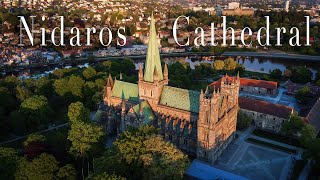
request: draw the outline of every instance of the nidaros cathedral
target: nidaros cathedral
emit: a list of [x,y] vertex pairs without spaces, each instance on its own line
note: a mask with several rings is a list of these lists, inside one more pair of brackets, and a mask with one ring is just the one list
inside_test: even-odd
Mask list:
[[107,79],[103,100],[109,114],[107,120],[107,131],[115,133],[119,133],[126,130],[129,126],[138,127],[145,124],[151,124],[161,129],[161,133],[165,139],[175,144],[178,148],[191,155],[195,156],[201,160],[213,163],[232,140],[234,137],[236,129],[237,113],[239,109],[238,100],[240,82],[239,77],[229,78],[223,76],[220,88],[212,91],[200,92],[168,86],[169,78],[168,68],[166,64],[162,68],[154,19],[152,15],[150,26],[149,38],[147,55],[144,68],[140,66],[138,74],[138,83],[136,84],[126,82],[119,80],[113,80],[111,76]]

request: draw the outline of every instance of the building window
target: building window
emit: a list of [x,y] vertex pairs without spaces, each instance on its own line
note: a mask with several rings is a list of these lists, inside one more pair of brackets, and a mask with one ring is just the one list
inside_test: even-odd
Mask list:
[[151,91],[151,98],[153,95],[153,91]]
[[184,145],[188,145],[188,140],[186,139],[184,139]]
[[204,157],[207,157],[207,153],[208,152],[204,151]]
[[172,135],[170,134],[169,136],[169,140],[172,141]]
[[267,93],[270,94],[272,93],[272,90],[271,89],[267,89]]
[[242,87],[240,91],[243,91],[245,89],[243,88]]
[[206,115],[207,125],[209,125],[210,121],[209,113],[210,112],[206,111]]
[[204,136],[204,140],[207,141],[208,141],[209,137],[209,133],[205,133]]

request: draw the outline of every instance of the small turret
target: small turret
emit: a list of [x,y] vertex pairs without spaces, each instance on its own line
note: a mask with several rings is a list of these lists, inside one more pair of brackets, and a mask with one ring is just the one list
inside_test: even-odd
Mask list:
[[208,95],[209,94],[208,87],[207,85],[205,92],[205,95]]
[[125,112],[125,102],[126,101],[122,100],[121,109],[121,113],[124,114]]
[[109,75],[107,79],[107,87],[111,87],[112,89],[113,85],[113,82],[114,84],[112,77],[110,73],[109,74]]
[[154,71],[154,73],[153,78],[154,82],[158,82],[159,81],[158,72],[155,66]]
[[204,97],[204,94],[202,89],[201,88],[200,99],[201,101]]
[[142,81],[143,79],[143,73],[142,66],[140,63],[139,68],[139,74],[138,75],[139,81]]

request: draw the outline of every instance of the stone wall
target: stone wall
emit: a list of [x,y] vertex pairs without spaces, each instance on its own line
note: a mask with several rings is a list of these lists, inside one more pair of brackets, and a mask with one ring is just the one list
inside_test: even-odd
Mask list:
[[250,86],[240,86],[240,91],[252,93],[266,95],[271,95],[275,96],[277,94],[277,90],[269,89],[269,90],[265,88],[262,88]]
[[244,109],[241,109],[241,111],[247,115],[254,123],[256,127],[264,130],[271,131],[277,133],[281,130],[283,123],[288,119],[281,118],[271,115],[257,112]]

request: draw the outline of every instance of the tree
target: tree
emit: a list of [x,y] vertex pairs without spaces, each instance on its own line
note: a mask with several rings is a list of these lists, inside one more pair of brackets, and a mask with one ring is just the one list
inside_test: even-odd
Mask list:
[[68,116],[71,123],[72,124],[76,123],[77,122],[89,122],[89,110],[85,108],[83,104],[80,102],[74,102],[76,103],[71,103],[68,108]]
[[240,110],[241,111],[238,111],[237,127],[237,129],[241,130],[245,129],[250,126],[251,120],[245,113]]
[[311,91],[309,87],[306,86],[300,89],[296,92],[295,97],[299,102],[307,104],[306,103],[311,99],[312,95]]
[[317,138],[313,140],[312,143],[308,143],[305,149],[304,154],[303,154],[305,158],[309,159],[313,162],[315,169],[315,170],[319,171],[320,169],[320,138]]
[[54,81],[54,86],[53,84],[56,93],[60,96],[65,96],[70,95],[74,97],[71,97],[70,101],[74,100],[75,98],[79,98],[78,99],[83,97],[83,94],[82,89],[85,83],[85,81],[81,78],[77,76],[72,76],[68,78],[59,79]]
[[313,143],[313,142],[316,137],[316,131],[314,127],[311,125],[307,124],[302,128],[301,132],[300,141],[302,144],[302,145],[306,146],[311,143]]
[[48,104],[47,98],[43,96],[41,96],[35,95],[23,101],[20,107],[20,111],[25,117],[27,121],[26,126],[27,124],[27,130],[32,130],[33,128],[37,128],[39,125],[44,124],[48,121],[48,118],[52,111]]
[[94,143],[97,143],[99,139],[103,134],[102,128],[98,126],[87,123],[85,122],[80,121],[76,122],[73,122],[70,129],[68,134],[68,138],[71,142],[71,148],[70,150],[76,154],[78,156],[82,157],[84,156],[86,152],[88,152]]
[[89,67],[85,69],[82,74],[83,74],[83,77],[88,80],[94,77],[97,73],[95,69],[91,67]]
[[0,147],[0,179],[14,179],[14,174],[16,170],[16,165],[19,158],[18,156],[18,152],[15,149],[11,148]]
[[307,83],[311,81],[312,73],[308,68],[304,67],[300,67],[300,68],[294,70],[292,78],[292,81],[299,83]]
[[245,69],[244,65],[240,64],[237,64],[235,71],[235,73],[239,73],[240,77],[241,76],[245,73]]
[[27,122],[25,117],[21,112],[17,111],[12,111],[10,114],[10,127],[12,128],[12,132],[17,135],[22,135],[26,133],[27,131]]
[[222,71],[225,65],[224,61],[220,60],[216,60],[215,62],[214,60],[214,66],[215,70],[220,71],[221,69]]
[[23,87],[19,85],[16,87],[16,96],[19,101],[22,102],[26,99],[30,97],[31,93],[28,89]]
[[85,99],[84,97],[84,102],[87,108],[88,107],[89,109],[93,109],[95,108],[95,104],[92,100],[93,95],[97,92],[97,88],[95,83],[91,81],[87,81],[84,86],[83,88],[83,92]]
[[281,131],[286,135],[290,137],[294,137],[295,136],[301,131],[304,126],[304,123],[301,118],[297,113],[293,113],[287,121],[285,121],[282,127],[282,129]]
[[316,80],[316,85],[319,86],[320,86],[320,78],[317,82]]
[[42,142],[46,141],[46,137],[40,134],[32,133],[34,134],[30,134],[28,137],[23,143],[24,146],[28,146],[30,143],[35,142]]
[[271,71],[270,75],[272,79],[276,79],[277,80],[281,79],[282,75],[282,71],[279,69],[273,69],[275,70]]
[[90,180],[125,180],[126,178],[115,175],[111,175],[107,174],[104,172],[105,173],[97,174],[90,174],[87,179]]
[[34,179],[42,179],[51,180],[56,179],[55,175],[58,169],[59,169],[58,165],[58,161],[51,155],[44,153],[37,157],[32,160],[31,161],[26,158],[21,158],[21,159],[18,163],[17,169],[15,177],[17,180]]
[[103,156],[97,160],[96,167],[98,173],[116,174],[125,177],[129,177],[133,179],[153,179],[155,176],[158,179],[181,179],[189,162],[187,156],[172,144],[163,140],[162,136],[155,134],[159,131],[152,126],[145,125],[137,129],[133,128],[126,131],[121,134],[118,139],[114,142],[114,146],[111,150],[107,150]]
[[225,66],[224,69],[228,71],[235,70],[237,64],[236,61],[235,62],[233,58],[227,58],[224,62]]
[[35,93],[39,95],[43,95],[47,97],[48,99],[51,95],[52,97],[52,83],[47,77],[43,77],[39,79],[38,79],[35,84]]
[[18,78],[14,76],[7,76],[6,78],[5,76],[4,82],[3,80],[4,86],[8,88],[10,92],[14,92],[14,90],[19,83],[20,82]]
[[73,103],[69,106],[68,115],[70,121],[71,127],[71,128],[68,133],[68,138],[71,142],[71,146],[70,151],[74,153],[75,155],[76,156],[81,158],[82,160],[82,164],[81,168],[82,172],[82,176],[84,176],[83,167],[84,159],[87,152],[91,149],[94,144],[98,142],[101,137],[103,136],[103,132],[101,127],[90,123],[89,120],[89,115],[88,111],[83,105],[81,102],[75,102],[77,103]]
[[59,179],[70,180],[75,180],[76,178],[76,171],[74,167],[72,166],[74,165],[68,164],[60,168],[57,174],[57,176]]
[[97,88],[97,90],[102,92],[104,88],[106,83],[105,80],[101,79],[96,79],[95,82],[95,84]]
[[9,91],[8,89],[4,87],[0,87],[0,127],[1,131],[0,132],[0,136],[5,135],[9,132],[10,128],[8,125],[12,122],[7,119],[9,119],[10,113],[16,109],[16,101],[14,97]]

